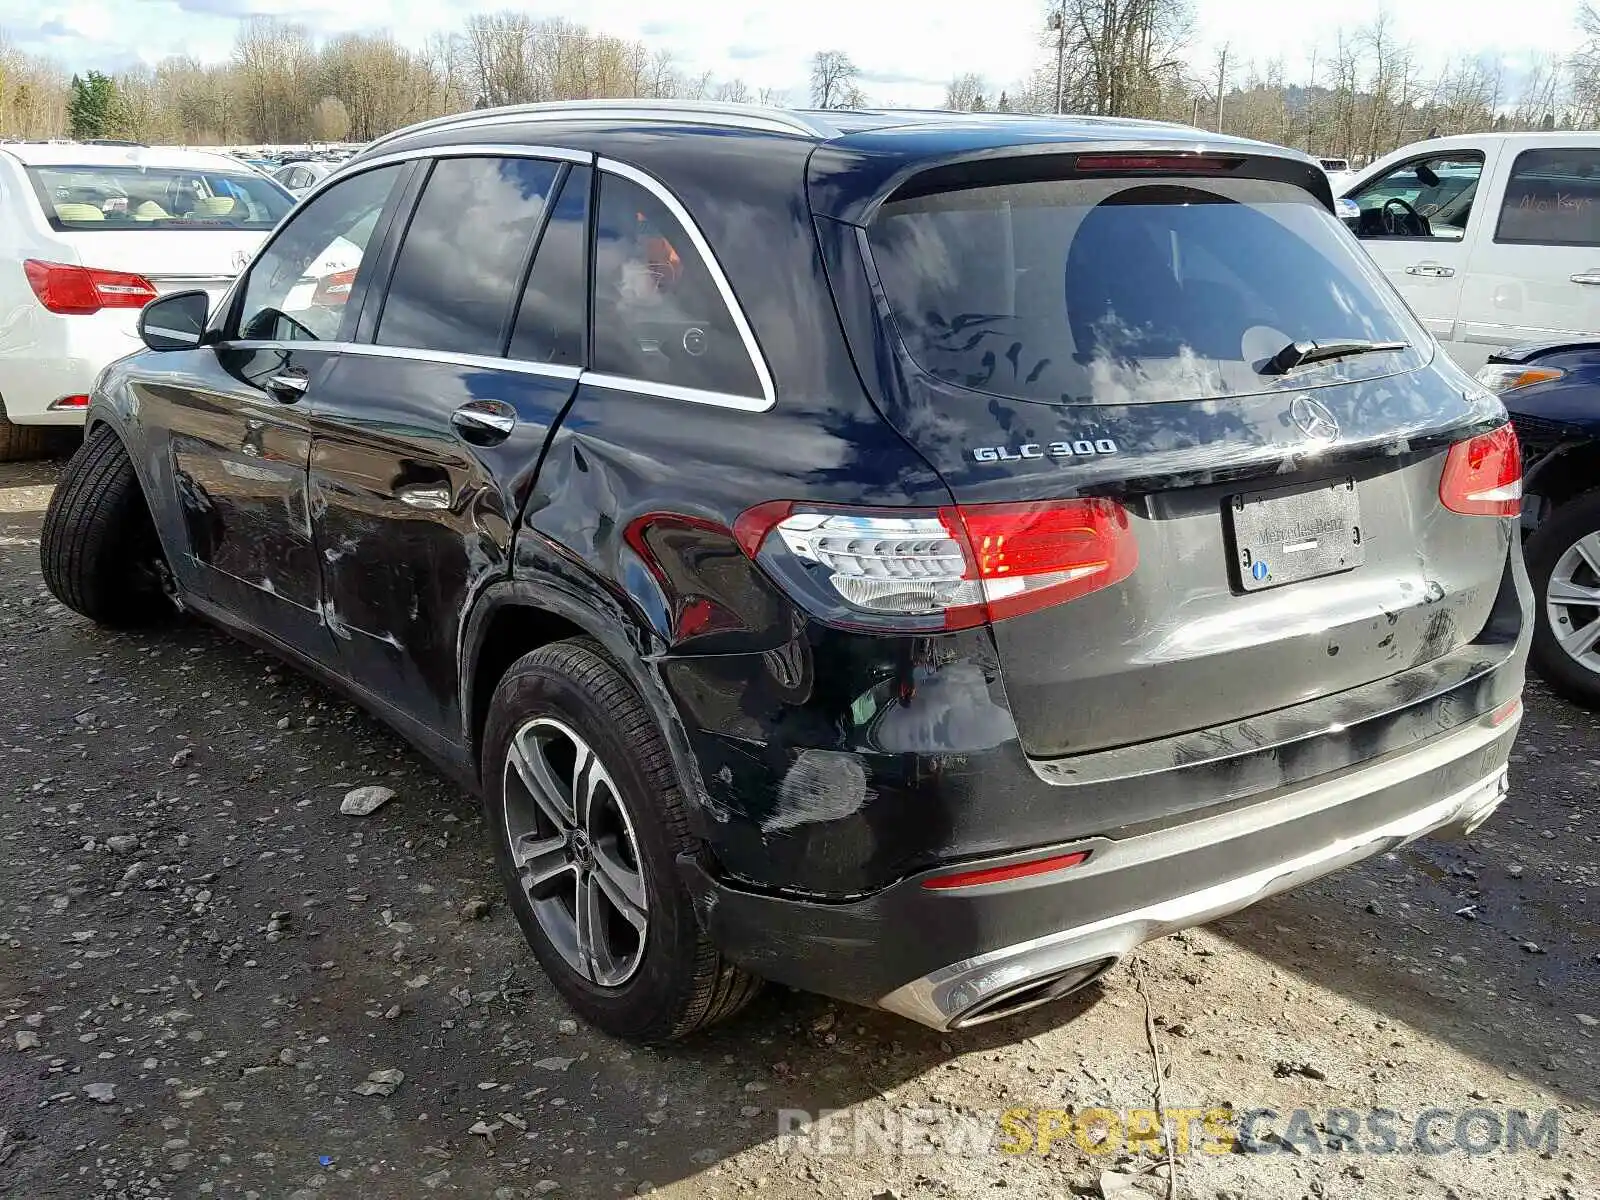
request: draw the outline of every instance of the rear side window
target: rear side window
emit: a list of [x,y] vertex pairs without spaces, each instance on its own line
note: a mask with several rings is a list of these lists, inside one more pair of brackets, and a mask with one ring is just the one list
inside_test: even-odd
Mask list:
[[560,167],[554,162],[525,158],[447,158],[436,162],[405,236],[384,302],[376,336],[378,344],[446,352],[499,356],[519,281]]
[[1502,243],[1568,246],[1600,246],[1600,147],[1590,148],[1528,150],[1519,154],[1513,164],[1494,239]]
[[[962,387],[1025,400],[1078,404],[1117,404],[1204,399],[1376,377],[1421,365],[1427,338],[1356,242],[1307,192],[1287,184],[1246,179],[1133,182],[1125,178],[1032,181],[935,193],[885,204],[869,230],[869,242],[899,332],[912,358],[926,373]],[[1405,341],[1409,349],[1354,356],[1274,376],[1261,369],[1290,342]]]
[[508,356],[523,361],[573,366],[582,366],[584,334],[587,318],[587,221],[592,175],[589,167],[573,167],[569,172],[541,237],[520,304]]
[[700,253],[672,212],[648,190],[622,176],[601,173],[597,211],[595,253],[593,369],[603,374],[741,397],[759,397],[763,394],[750,354]]

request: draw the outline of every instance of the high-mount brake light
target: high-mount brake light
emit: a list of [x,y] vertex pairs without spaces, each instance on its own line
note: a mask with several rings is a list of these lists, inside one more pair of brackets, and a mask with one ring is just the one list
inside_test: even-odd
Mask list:
[[1079,173],[1117,174],[1128,173],[1179,174],[1216,174],[1229,172],[1238,167],[1243,160],[1237,157],[1176,152],[1140,153],[1092,152],[1077,155],[1073,168]]

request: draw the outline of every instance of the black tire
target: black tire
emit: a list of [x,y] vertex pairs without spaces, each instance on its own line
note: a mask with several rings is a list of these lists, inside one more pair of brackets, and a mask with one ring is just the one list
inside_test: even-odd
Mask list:
[[1523,547],[1534,594],[1534,633],[1530,655],[1533,666],[1552,689],[1570,701],[1586,707],[1600,708],[1600,672],[1589,671],[1563,650],[1551,625],[1546,596],[1553,572],[1566,551],[1587,535],[1600,531],[1600,491],[1592,491],[1576,498],[1558,508],[1541,523]]
[[[484,740],[483,790],[486,818],[509,903],[536,957],[568,1004],[587,1021],[613,1036],[645,1042],[679,1039],[739,1011],[760,993],[762,981],[725,961],[701,929],[676,864],[678,854],[694,849],[682,792],[665,742],[654,720],[624,675],[593,640],[574,639],[546,645],[518,659],[502,678],[491,700]],[[541,926],[515,867],[507,829],[507,757],[514,735],[530,721],[540,717],[558,720],[582,736],[604,765],[629,816],[649,899],[648,928],[636,973],[618,987],[601,987],[575,971]]]
[[6,415],[3,400],[0,400],[0,461],[6,462],[30,460],[47,456],[55,443],[51,435],[55,432],[51,427],[13,424]]
[[118,437],[104,425],[89,434],[63,470],[46,512],[41,537],[41,569],[49,590],[66,606],[104,626],[129,629],[156,623],[173,615],[174,607],[162,588],[165,569],[160,547],[136,473]]

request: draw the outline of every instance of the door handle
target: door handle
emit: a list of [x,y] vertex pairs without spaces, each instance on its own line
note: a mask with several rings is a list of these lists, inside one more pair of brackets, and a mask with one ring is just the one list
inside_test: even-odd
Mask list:
[[274,397],[285,403],[293,403],[303,396],[309,388],[309,375],[302,370],[291,370],[278,373],[268,378],[266,388]]
[[450,510],[452,502],[452,491],[447,485],[413,485],[401,488],[398,493],[398,498],[405,504],[416,509],[432,511]]
[[478,445],[492,445],[504,441],[515,429],[517,422],[516,412],[509,404],[495,400],[473,400],[456,409],[451,416],[451,424],[465,440]]
[[1410,275],[1434,278],[1449,278],[1454,276],[1456,272],[1453,268],[1434,263],[1422,263],[1406,267],[1404,272]]
[[1571,274],[1570,281],[1582,285],[1600,285],[1600,270],[1592,270]]

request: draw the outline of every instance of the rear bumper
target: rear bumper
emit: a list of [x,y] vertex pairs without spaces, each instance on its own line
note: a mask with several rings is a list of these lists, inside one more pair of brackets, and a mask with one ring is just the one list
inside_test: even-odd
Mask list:
[[87,408],[51,408],[65,396],[88,394],[101,369],[118,358],[137,351],[142,345],[136,334],[137,312],[110,310],[88,315],[61,316],[34,309],[0,340],[0,395],[8,419],[16,424],[82,426]]
[[1516,715],[1484,716],[1411,747],[1257,803],[1114,838],[1092,837],[960,865],[978,869],[1086,850],[1091,856],[1079,866],[1034,877],[953,890],[929,891],[926,871],[858,901],[830,904],[756,893],[715,881],[691,859],[682,862],[703,923],[728,956],[758,974],[800,987],[896,1012],[938,1029],[963,1026],[1025,1006],[1020,997],[1051,998],[1050,982],[1060,976],[1079,984],[1145,940],[1225,915],[1261,898],[1433,832],[1470,829],[1487,817],[1506,792],[1506,763],[1517,725]]

